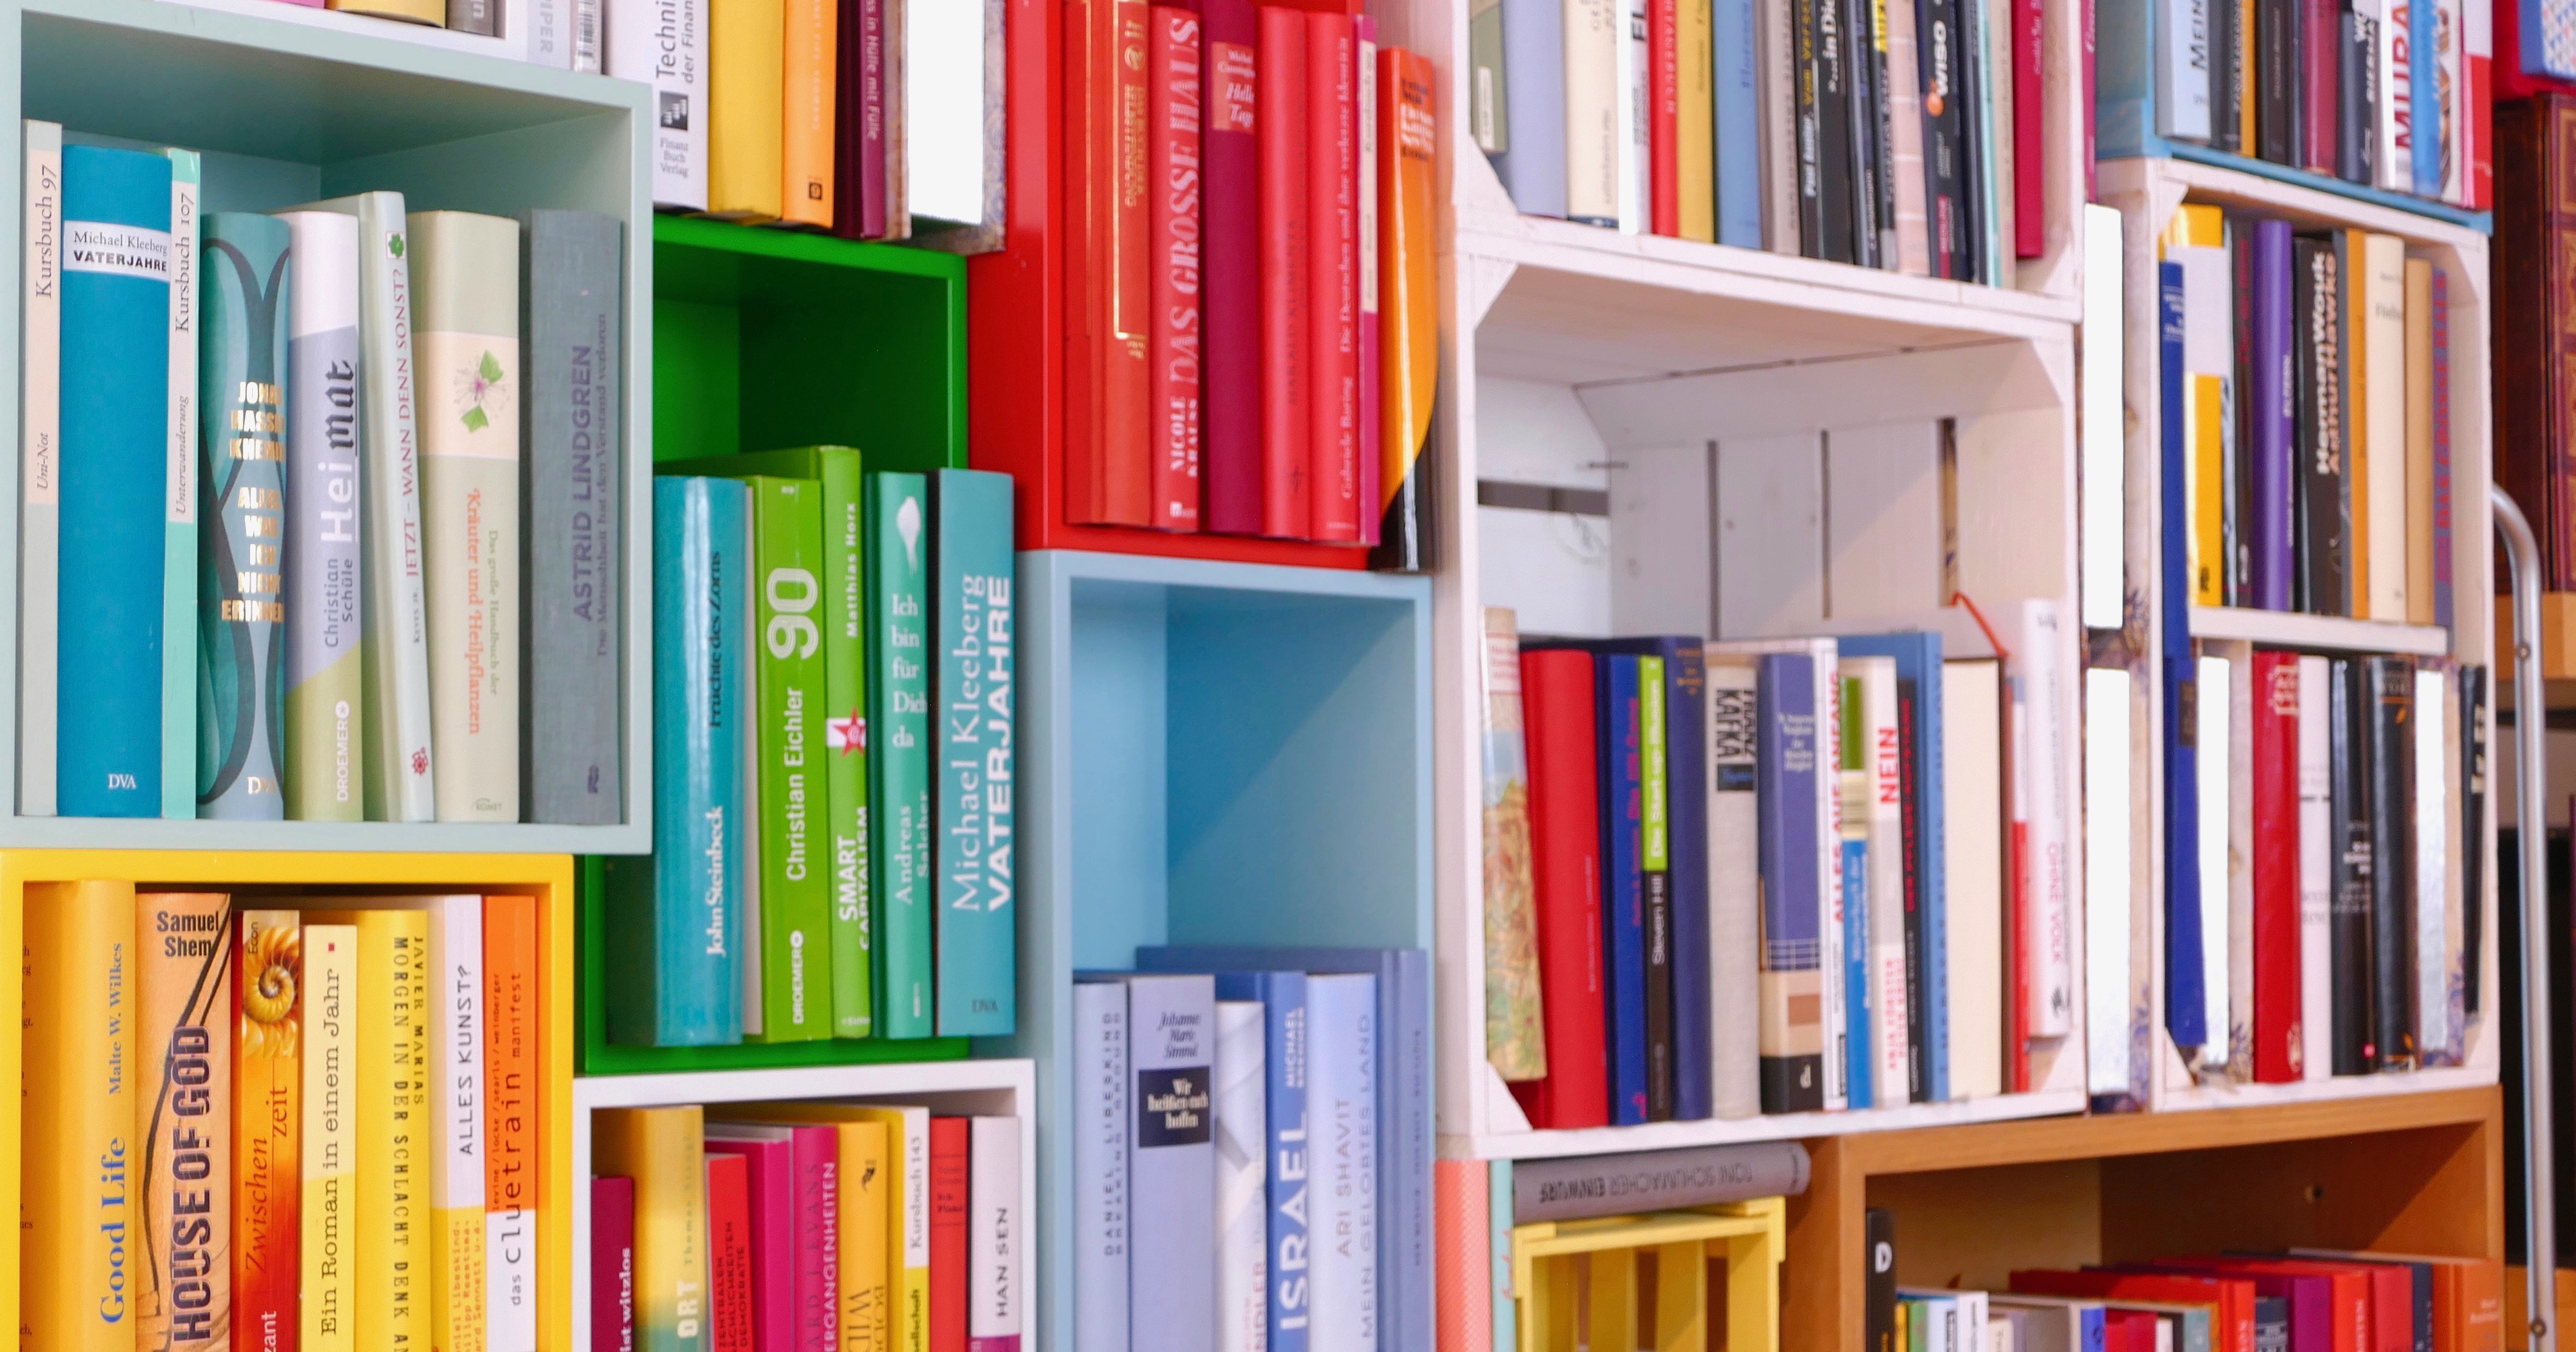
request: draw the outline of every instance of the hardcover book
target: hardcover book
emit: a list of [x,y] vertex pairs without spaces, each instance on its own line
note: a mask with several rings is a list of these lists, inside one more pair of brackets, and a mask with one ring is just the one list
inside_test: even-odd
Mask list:
[[933,867],[929,625],[930,547],[926,479],[918,474],[880,473],[868,475],[865,531],[869,670],[865,689],[872,739],[869,773],[871,882],[879,1036],[898,1039],[930,1037],[934,1027],[932,1000]]
[[592,1335],[590,1352],[633,1352],[635,1327],[634,1179],[621,1176],[595,1176],[590,1180],[591,1208],[590,1284]]
[[709,10],[704,0],[603,0],[608,33],[603,55],[606,75],[645,83],[653,89],[655,114],[650,150],[651,196],[657,208],[704,212],[710,204]]
[[1110,978],[1077,979],[1073,988],[1072,1155],[1076,1184],[1073,1207],[1073,1341],[1078,1348],[1128,1346],[1130,1324],[1129,1288],[1132,1215],[1128,1171],[1131,1078],[1128,1024],[1129,990],[1126,982]]
[[1715,1114],[1710,1073],[1717,1027],[1713,1023],[1710,860],[1707,724],[1711,697],[1702,642],[1692,635],[1611,641],[1608,647],[1655,655],[1661,670],[1662,753],[1657,766],[1662,780],[1668,994],[1663,1026],[1669,1042],[1671,1118],[1702,1121]]
[[971,1163],[968,1157],[971,1131],[967,1118],[957,1116],[934,1116],[931,1121],[930,1220],[931,1284],[927,1316],[930,1352],[963,1352],[967,1344],[967,1311],[968,1218]]
[[895,1222],[901,1210],[896,1196],[901,1185],[894,1148],[900,1134],[882,1121],[851,1121],[838,1124],[841,1190],[838,1201],[840,1218],[839,1333],[842,1345],[897,1349],[894,1332],[903,1273],[895,1263],[902,1253]]
[[1267,1352],[1304,1352],[1309,1340],[1310,1285],[1303,1275],[1308,1271],[1312,1133],[1308,1120],[1309,1022],[1306,973],[1298,971],[1217,972],[1215,989],[1221,1001],[1258,1001],[1262,1010],[1264,1127],[1258,1148],[1265,1159],[1264,1342]]
[[1150,10],[1149,97],[1152,102],[1153,176],[1161,188],[1151,194],[1150,216],[1152,304],[1150,349],[1151,415],[1148,421],[1150,476],[1147,524],[1172,531],[1198,529],[1202,422],[1202,361],[1208,320],[1201,303],[1205,245],[1201,191],[1205,170],[1201,136],[1202,20],[1197,10],[1157,5]]
[[352,1265],[342,1259],[355,1250],[354,1132],[358,1090],[354,1058],[357,940],[353,925],[311,922],[303,926],[305,1018],[301,1027],[300,1247],[299,1348],[304,1352],[352,1352],[356,1315]]
[[56,809],[61,490],[60,434],[62,153],[60,124],[30,118],[23,120],[23,245],[20,328],[22,482],[20,488],[17,812],[25,816],[52,816]]
[[137,1069],[136,1124],[143,1184],[139,1226],[146,1260],[134,1266],[132,1305],[139,1348],[225,1347],[231,1334],[231,1240],[232,1039],[228,1025],[233,1000],[231,898],[223,893],[150,892],[137,895]]
[[1759,664],[1758,855],[1762,889],[1761,1042],[1762,1101],[1766,1114],[1813,1110],[1824,1107],[1824,1028],[1818,1009],[1822,995],[1820,926],[1822,914],[1817,816],[1807,805],[1816,800],[1820,764],[1819,713],[1813,703],[1815,659],[1807,654],[1763,654]]
[[1436,567],[1435,464],[1432,460],[1432,411],[1438,388],[1438,309],[1432,193],[1435,143],[1434,71],[1429,60],[1415,53],[1392,47],[1379,50],[1375,84],[1380,153],[1376,156],[1380,305],[1379,470],[1367,480],[1376,485],[1370,567],[1381,571],[1422,572]]
[[430,1121],[428,916],[413,910],[314,911],[309,918],[319,923],[350,925],[355,933],[353,1184],[350,1191],[355,1346],[362,1348],[417,1346],[429,1314],[428,1244],[418,1218],[427,1198]]
[[171,164],[171,242],[166,339],[169,351],[167,398],[163,410],[167,431],[163,502],[162,661],[161,817],[194,820],[199,814],[192,779],[196,766],[198,551],[200,322],[203,299],[200,199],[202,175],[200,155],[194,150],[174,148],[164,151]]
[[1201,443],[1206,529],[1242,534],[1257,533],[1261,523],[1261,305],[1257,77],[1259,9],[1251,0],[1203,0],[1202,39],[1204,191],[1201,195],[1205,342]]
[[939,653],[934,693],[937,715],[937,1027],[941,1036],[1009,1034],[1015,1028],[1015,701],[1019,672],[1015,555],[1012,549],[1012,482],[1006,474],[945,468],[933,473],[930,500],[936,525],[930,543],[937,588],[934,639]]
[[[287,815],[298,820],[358,821],[364,818],[363,738],[366,709],[362,661],[362,511],[360,445],[359,227],[356,218],[333,212],[292,212],[278,217],[291,229],[285,485],[285,803]],[[214,498],[230,526],[229,494]],[[256,541],[235,543],[257,556]]]
[[[126,1352],[136,1346],[136,1328],[128,1320],[133,1226],[141,1219],[132,1207],[135,1179],[137,1099],[128,1071],[135,1061],[137,903],[131,882],[28,883],[24,899],[24,1101],[46,1107],[24,1114],[22,1143],[22,1345],[34,1352]],[[235,1325],[241,1345],[266,1351],[281,1345],[261,1337],[261,1325]],[[285,1274],[287,1348],[292,1349],[293,1279]],[[291,1207],[294,1193],[290,1162],[280,1200]]]
[[1259,5],[1257,59],[1259,73],[1257,239],[1259,266],[1259,534],[1276,538],[1302,538],[1311,530],[1316,486],[1312,479],[1311,408],[1316,362],[1312,308],[1316,300],[1311,270],[1309,154],[1313,153],[1306,14],[1289,6]]
[[707,84],[707,212],[715,218],[747,222],[775,221],[782,213],[784,174],[784,34],[787,6],[783,0],[732,0],[722,5],[709,5]]
[[703,1156],[708,1216],[709,1319],[707,1328],[709,1352],[755,1352],[753,1248],[746,1162],[740,1155],[710,1150]]
[[1649,1097],[1646,900],[1643,855],[1645,793],[1640,660],[1632,655],[1607,654],[1595,657],[1600,757],[1600,827],[1604,865],[1602,890],[1606,944],[1605,975],[1612,1123],[1629,1126],[1650,1120]]
[[534,896],[501,894],[483,897],[486,1174],[486,1301],[489,1352],[536,1352],[539,1296],[536,1267],[540,1159],[545,1139],[539,1061],[539,920]]
[[1707,758],[1708,962],[1712,1058],[1712,1107],[1714,1116],[1733,1121],[1761,1112],[1759,1068],[1760,876],[1757,863],[1759,831],[1756,758],[1760,728],[1756,663],[1745,655],[1710,652],[1706,659],[1708,745]]
[[2335,1073],[2334,1041],[2340,1028],[2334,1011],[2336,987],[2332,977],[2334,913],[2339,876],[2332,801],[2337,791],[2331,751],[2342,706],[2331,660],[2320,656],[2298,657],[2297,793],[2298,983],[2299,1079],[2322,1080]]
[[709,1352],[709,1238],[702,1108],[694,1106],[602,1110],[593,1115],[593,1168],[600,1174],[633,1179],[633,1347],[636,1352]]
[[[1379,1139],[1380,1095],[1402,1093],[1382,1081],[1379,1053],[1377,977],[1366,974],[1321,974],[1309,977],[1309,1100],[1320,1161],[1316,1168],[1314,1226],[1327,1240],[1315,1248],[1311,1282],[1312,1346],[1370,1352],[1402,1336],[1387,1317],[1389,1304],[1398,1300],[1396,1283],[1411,1275],[1383,1270],[1380,1230],[1405,1219],[1380,1212],[1380,1169],[1398,1167],[1389,1156],[1396,1144]],[[1427,1191],[1425,1176],[1413,1175],[1407,1187]]]
[[1360,499],[1359,430],[1359,143],[1357,39],[1351,14],[1320,12],[1306,15],[1307,199],[1305,218],[1309,286],[1308,474],[1311,515],[1302,535],[1310,539],[1336,543],[1360,541],[1365,512]]
[[1535,886],[1531,837],[1530,778],[1523,730],[1520,651],[1513,612],[1489,607],[1484,611],[1482,756],[1483,934],[1486,1058],[1506,1082],[1537,1080],[1549,1072],[1542,1022]]
[[762,638],[752,660],[754,721],[747,734],[756,769],[758,930],[744,941],[757,944],[758,985],[746,981],[745,1000],[757,997],[761,1007],[756,1031],[746,1018],[746,1039],[763,1042],[813,1041],[832,1036],[829,935],[833,902],[822,837],[828,788],[818,769],[826,661],[822,644],[823,610],[822,485],[810,480],[755,476],[746,482],[752,519],[753,627]]
[[1677,1211],[1805,1191],[1810,1174],[1810,1159],[1802,1143],[1783,1141],[1517,1162],[1512,1176],[1511,1215],[1514,1225],[1572,1221],[1649,1212]]
[[1130,1205],[1151,1204],[1155,1220],[1130,1226],[1130,1337],[1138,1352],[1177,1352],[1203,1346],[1218,1317],[1216,1291],[1206,1272],[1218,1246],[1215,1231],[1217,1170],[1212,1115],[1217,1006],[1212,978],[1205,975],[1128,976],[1131,1079],[1136,1086],[1128,1140]]
[[2331,797],[2327,840],[2331,851],[2330,989],[2333,1075],[2367,1074],[2379,1068],[2372,926],[2376,903],[2372,794],[2377,783],[2371,767],[2377,709],[2367,660],[2335,659],[2330,678]]
[[1019,1352],[1026,1287],[1026,1237],[1033,1231],[1021,1202],[1021,1118],[980,1115],[970,1120],[969,1255],[966,1282],[972,1296],[968,1313],[967,1352]]
[[2300,1080],[2305,1052],[2301,976],[2300,738],[2304,719],[2299,655],[2266,650],[2253,653],[2251,767],[2253,848],[2249,863],[2253,884],[2253,1007],[2251,1013],[2253,1079],[2264,1084]]
[[233,1337],[243,1352],[295,1352],[299,1328],[300,1247],[301,1027],[305,1011],[300,917],[293,911],[243,910],[236,917],[240,959],[234,1059]]
[[1268,1212],[1266,1191],[1268,1124],[1264,1094],[1266,1074],[1264,1005],[1256,1001],[1221,999],[1217,1005],[1212,1107],[1216,1168],[1216,1326],[1218,1352],[1259,1352],[1267,1346],[1268,1314],[1267,1284]]
[[[2366,798],[2370,864],[2370,1036],[2376,1070],[2412,1069],[2418,1063],[2416,965],[2423,957],[2416,943],[2416,873],[2415,668],[2410,658],[2379,656],[2356,661],[2366,673],[2367,753],[2355,752],[2371,777]],[[2438,831],[2439,820],[2424,824]],[[2431,959],[2439,966],[2438,948]]]
[[1519,655],[1528,745],[1533,874],[1542,978],[1548,1069],[1545,1079],[1515,1083],[1513,1093],[1536,1129],[1569,1129],[1607,1125],[1609,1118],[1608,1068],[1605,1047],[1603,902],[1594,660],[1580,650],[1528,650]]
[[1159,197],[1149,182],[1150,6],[1143,0],[1079,0],[1064,11],[1064,170],[1068,182],[1065,313],[1069,381],[1065,396],[1066,517],[1075,524],[1150,525],[1156,398],[1152,369],[1154,270],[1149,198]]
[[282,641],[286,615],[280,554],[288,524],[285,465],[295,259],[291,251],[295,212],[283,217],[219,211],[205,220],[202,406],[207,419],[200,591],[208,611],[195,630],[199,652],[194,783],[201,815],[213,819],[278,820],[285,816]]

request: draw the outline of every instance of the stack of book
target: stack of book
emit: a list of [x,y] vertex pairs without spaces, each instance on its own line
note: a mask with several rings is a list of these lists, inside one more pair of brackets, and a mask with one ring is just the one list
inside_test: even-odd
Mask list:
[[1143,1347],[1428,1347],[1433,1331],[1430,1211],[1429,967],[1421,950],[1143,948],[1138,973],[1078,975],[1073,1001],[1074,1349],[1087,1352]]
[[2010,286],[2016,260],[2043,252],[2043,29],[2037,0],[1539,0],[1479,0],[1470,16],[1471,130],[1520,212],[1645,233],[1787,253],[1916,274]]
[[2070,906],[2064,883],[2063,703],[2056,695],[2054,606],[2026,602],[2011,651],[2039,658],[1945,660],[1938,633],[1706,643],[1685,636],[1518,644],[1508,612],[1488,611],[1486,841],[1487,1055],[1536,1129],[1553,1129],[1953,1101],[2028,1089],[2032,1046],[2072,1032]]
[[1218,0],[1203,7],[1083,0],[1067,10],[1063,119],[1068,193],[1066,315],[1072,367],[1065,390],[1067,521],[1391,548],[1421,532],[1430,506],[1411,470],[1429,435],[1431,399],[1438,373],[1432,226],[1435,94],[1428,60],[1375,42],[1375,22],[1355,5]]
[[666,464],[654,491],[654,854],[607,861],[609,1040],[654,1046],[1005,1034],[1015,1029],[1015,715],[1019,665],[1011,479],[991,472],[863,473],[858,450],[817,447]]
[[368,192],[277,214],[200,213],[199,156],[63,144],[60,126],[26,122],[18,767],[20,814],[261,820],[617,823],[624,818],[620,682],[624,239],[616,219],[583,211],[534,210],[514,219],[447,211],[409,212],[400,193]]
[[29,1103],[22,1162],[26,1338],[49,1347],[226,1345],[269,1351],[414,1345],[534,1352],[538,1344],[537,1167],[545,1134],[537,1059],[541,989],[537,905],[533,896],[257,897],[137,891],[129,881],[28,885],[25,1090]]
[[589,1279],[592,1352],[769,1352],[773,1349],[841,1348],[1017,1350],[1024,1320],[1030,1218],[1023,1214],[1021,1118],[940,1116],[921,1106],[832,1103],[769,1103],[598,1110],[593,1117]]
[[2394,236],[2347,229],[2300,233],[2286,220],[2187,202],[2160,236],[2162,424],[2165,473],[2183,508],[2167,521],[2167,552],[2187,562],[2186,594],[2167,603],[2246,607],[2448,627],[2453,606],[2450,272]]

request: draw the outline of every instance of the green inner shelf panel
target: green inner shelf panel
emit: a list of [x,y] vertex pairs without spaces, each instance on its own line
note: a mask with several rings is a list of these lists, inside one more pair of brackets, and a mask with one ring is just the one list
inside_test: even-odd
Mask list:
[[655,219],[654,458],[659,461],[815,444],[857,446],[870,468],[919,470],[966,465],[965,284],[962,258],[910,248],[664,215]]

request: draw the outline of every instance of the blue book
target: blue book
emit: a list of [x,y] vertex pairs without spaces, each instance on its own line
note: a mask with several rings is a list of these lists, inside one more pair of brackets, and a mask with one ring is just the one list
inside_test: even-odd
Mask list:
[[[2418,0],[2408,6],[2411,169],[2414,195],[2439,200],[2442,194],[2444,174],[2441,148],[2448,143],[2444,122],[2446,103],[2436,92],[2436,9],[2431,0]],[[2393,110],[2383,110],[2381,116],[2394,116]]]
[[1310,1317],[1308,1271],[1311,1161],[1313,1156],[1307,1109],[1308,977],[1300,970],[1215,973],[1217,997],[1221,1000],[1255,1000],[1265,1007],[1265,1085],[1269,1163],[1267,1174],[1269,1280],[1267,1349],[1271,1352],[1307,1352]]
[[1757,864],[1761,892],[1762,948],[1759,982],[1761,1010],[1758,1055],[1762,1109],[1767,1114],[1822,1110],[1824,1099],[1821,1016],[1817,1011],[1822,986],[1817,823],[1818,737],[1814,658],[1804,654],[1762,654],[1757,674]]
[[1714,145],[1718,243],[1750,249],[1763,249],[1761,156],[1762,143],[1758,40],[1754,0],[1713,0],[1714,78]]
[[1714,1117],[1712,1087],[1713,1053],[1709,892],[1707,689],[1703,642],[1695,636],[1662,636],[1610,641],[1599,650],[1662,657],[1665,688],[1669,892],[1671,911],[1671,1045],[1674,1070],[1673,1119],[1702,1120]]
[[1915,860],[1907,872],[1909,905],[1913,907],[1920,937],[1919,978],[1909,1007],[1909,1034],[1915,1081],[1914,1101],[1942,1102],[1950,1100],[1946,919],[1946,876],[1943,729],[1943,650],[1939,632],[1842,637],[1838,642],[1841,654],[1893,658],[1900,690],[1911,689],[1910,717],[1900,695],[1900,734],[1913,769],[1904,806],[1907,823],[1904,834]]
[[2189,516],[2185,485],[2183,286],[2181,265],[2168,261],[2160,265],[2159,367],[2161,404],[2162,627],[2159,636],[2159,660],[2163,663],[2166,845],[2166,1027],[2177,1045],[2188,1050],[2206,1045],[2195,741],[2188,720],[2194,707],[2189,690],[2197,675],[2187,626],[2192,594],[2188,573],[2187,531]]
[[1598,709],[1602,879],[1608,1047],[1615,1126],[1648,1122],[1645,905],[1642,865],[1643,787],[1638,658],[1631,655],[1605,654],[1596,658]]
[[[1410,1346],[1383,1324],[1379,1271],[1383,1265],[1378,1237],[1389,1218],[1380,1210],[1377,1105],[1380,1098],[1376,977],[1365,973],[1318,974],[1309,982],[1309,1102],[1316,1147],[1310,1158],[1314,1180],[1312,1226],[1323,1241],[1311,1247],[1312,1346],[1339,1352],[1373,1345],[1388,1352]],[[1206,1333],[1200,1331],[1191,1346],[1207,1347]],[[1199,1284],[1206,1285],[1203,1257],[1199,1259]]]
[[162,154],[77,145],[64,148],[59,349],[61,478],[57,803],[64,816],[156,817],[162,815],[165,486],[168,478],[172,165]]
[[1011,482],[1009,475],[987,471],[938,470],[931,477],[934,665],[933,741],[936,932],[935,990],[937,1035],[1006,1035],[1015,1028],[1015,697],[1019,674]]
[[1128,1249],[1130,1269],[1130,1348],[1135,1352],[1203,1352],[1217,1316],[1211,1261],[1216,1250],[1212,1075],[1216,1026],[1214,983],[1204,974],[1127,976],[1134,1123],[1129,1143]]
[[1845,1046],[1848,1110],[1866,1109],[1874,1105],[1873,1048],[1875,1022],[1869,995],[1868,967],[1869,949],[1868,842],[1846,837],[1841,844],[1846,1023],[1849,1034]]
[[745,830],[742,774],[750,565],[746,489],[738,480],[663,476],[654,480],[653,855],[607,858],[608,1036],[614,1043],[665,1046],[733,1044],[742,1037],[738,971]]
[[1512,1293],[1513,1163],[1509,1158],[1490,1160],[1488,1202],[1490,1235],[1493,1348],[1500,1352],[1513,1352],[1517,1347],[1517,1302]]
[[1077,1352],[1129,1348],[1129,1250],[1128,1123],[1130,1119],[1129,992],[1123,980],[1078,979],[1072,992],[1072,1110],[1074,1189],[1072,1236],[1073,1349]]
[[1520,212],[1563,219],[1568,207],[1563,38],[1564,13],[1560,0],[1501,0],[1506,108],[1511,150],[1491,157],[1492,166]]
[[[1435,1335],[1433,1286],[1431,968],[1427,952],[1411,948],[1168,946],[1138,948],[1135,963],[1140,969],[1162,971],[1302,970],[1311,973],[1367,973],[1376,977],[1379,1084],[1377,1107],[1381,1165],[1376,1172],[1379,1196],[1378,1273],[1380,1296],[1379,1347],[1385,1350],[1431,1348]],[[1309,1119],[1321,1118],[1311,1078],[1308,1088]],[[1309,982],[1310,1037],[1319,1017]]]

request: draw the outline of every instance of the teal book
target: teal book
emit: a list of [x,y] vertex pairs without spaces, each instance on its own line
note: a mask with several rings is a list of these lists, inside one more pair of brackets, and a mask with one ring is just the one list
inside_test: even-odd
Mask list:
[[744,482],[751,499],[754,630],[753,675],[756,818],[759,912],[758,955],[762,1009],[756,1033],[747,1028],[747,1040],[772,1043],[819,1040],[831,1036],[829,927],[831,896],[824,822],[828,814],[823,745],[824,686],[821,486],[812,480],[758,475]]
[[871,840],[879,853],[871,878],[879,1013],[875,1035],[888,1038],[932,1037],[932,891],[928,549],[927,480],[918,473],[879,473],[867,475],[864,538],[869,630],[868,716],[875,743],[870,761]]
[[831,893],[832,1036],[865,1039],[875,1030],[871,890],[869,692],[863,479],[861,452],[848,447],[814,446],[663,463],[664,468],[724,476],[769,475],[811,480],[821,485],[823,598],[820,609],[824,666],[824,815]]
[[167,478],[171,166],[160,154],[78,145],[64,148],[60,398],[61,477],[57,806],[65,816],[158,817],[161,813],[163,695],[164,493]]
[[194,765],[190,776],[199,815],[219,820],[283,819],[285,605],[280,551],[284,542],[286,413],[292,295],[292,228],[281,218],[223,211],[207,218],[204,229],[204,291],[201,407],[205,421],[200,582],[204,611],[196,628]]
[[1015,709],[1018,665],[1012,479],[996,472],[944,469],[931,475],[932,563],[935,580],[934,778],[936,782],[937,1030],[940,1036],[1003,1036],[1015,1031],[1016,827]]
[[605,863],[608,916],[607,1033],[612,1044],[659,1046],[724,1045],[741,1040],[739,928],[744,834],[741,738],[749,603],[746,488],[723,478],[663,477],[653,480],[653,854],[611,857]]
[[164,152],[172,169],[167,442],[164,509],[161,788],[163,818],[192,819],[199,815],[193,775],[199,759],[196,734],[199,534],[199,321],[202,302],[200,231],[201,160],[197,151],[173,148]]

